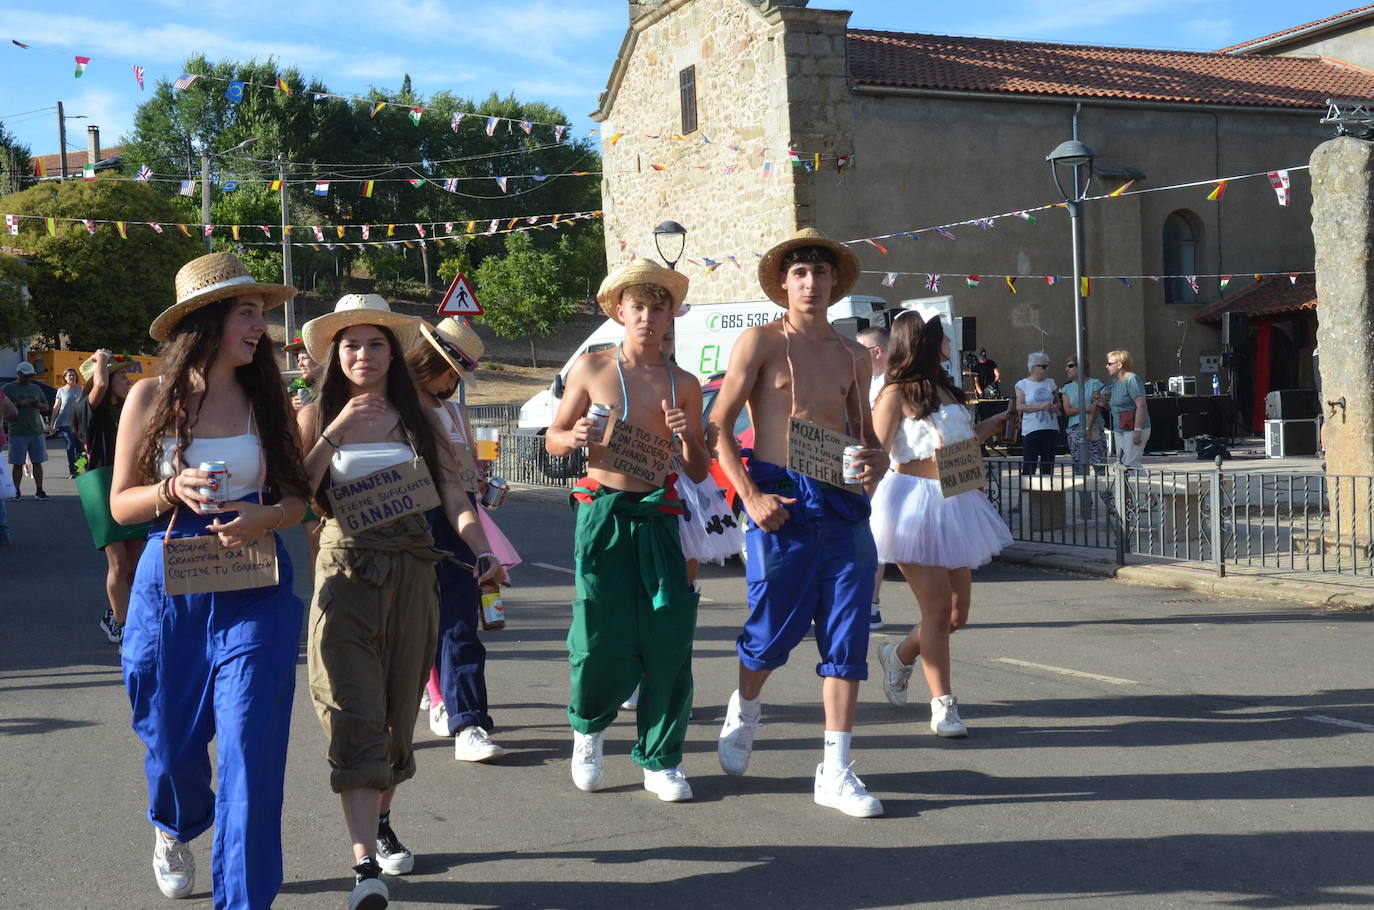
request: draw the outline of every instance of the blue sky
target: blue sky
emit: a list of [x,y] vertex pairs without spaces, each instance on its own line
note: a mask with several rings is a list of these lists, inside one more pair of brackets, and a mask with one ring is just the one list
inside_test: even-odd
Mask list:
[[[343,94],[364,93],[369,86],[397,88],[406,72],[422,95],[445,89],[480,100],[492,91],[559,105],[575,127],[585,130],[627,26],[626,0],[487,2],[474,0],[374,0],[358,4],[307,0],[287,3],[258,0],[146,0],[135,4],[68,0],[55,12],[34,3],[9,3],[0,13],[0,120],[36,153],[57,152],[55,101],[63,101],[67,115],[87,118],[68,122],[69,147],[85,148],[85,125],[100,125],[105,147],[125,133],[142,98],[130,67],[144,65],[149,90],[158,78],[175,79],[186,56],[200,51],[214,59],[274,56]],[[1302,4],[1272,0],[1103,0],[1091,5],[1059,0],[978,0],[937,5],[906,0],[811,0],[814,7],[853,9],[852,27],[1083,43],[1211,50],[1356,7],[1352,0],[1310,0]],[[73,79],[75,55],[93,58],[83,78]],[[26,52],[8,43],[13,38],[34,46]]]

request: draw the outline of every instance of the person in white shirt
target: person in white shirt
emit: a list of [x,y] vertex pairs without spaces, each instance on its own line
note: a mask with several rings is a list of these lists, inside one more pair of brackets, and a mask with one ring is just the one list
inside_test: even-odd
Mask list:
[[1055,383],[1048,375],[1049,357],[1041,351],[1029,355],[1027,360],[1028,376],[1015,384],[1017,410],[1021,417],[1021,429],[1023,440],[1022,475],[1034,474],[1038,465],[1040,474],[1050,474],[1058,445],[1059,425],[1059,400]]

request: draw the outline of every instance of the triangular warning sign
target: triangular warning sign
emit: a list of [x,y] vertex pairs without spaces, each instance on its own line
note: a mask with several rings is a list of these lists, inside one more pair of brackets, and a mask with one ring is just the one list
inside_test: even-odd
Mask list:
[[484,311],[477,299],[470,283],[464,273],[458,273],[449,287],[438,307],[438,315],[446,316],[482,315]]

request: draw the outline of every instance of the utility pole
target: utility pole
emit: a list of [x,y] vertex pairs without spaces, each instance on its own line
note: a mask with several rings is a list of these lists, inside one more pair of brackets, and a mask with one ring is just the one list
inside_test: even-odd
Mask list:
[[[292,286],[292,263],[290,238],[286,231],[289,221],[286,158],[285,153],[280,153],[278,157],[280,185],[283,279],[283,285]],[[295,322],[295,303],[294,298],[287,301],[285,305],[285,343],[290,343],[296,337]]]
[[203,236],[205,252],[209,254],[212,250],[212,239],[210,234],[205,227],[210,224],[211,214],[210,180],[210,161],[208,150],[203,149],[201,155],[201,232]]
[[65,126],[65,120],[62,101],[57,101],[57,113],[59,129],[59,138],[60,160],[61,174],[60,172],[59,179],[64,182],[67,172],[68,165]]

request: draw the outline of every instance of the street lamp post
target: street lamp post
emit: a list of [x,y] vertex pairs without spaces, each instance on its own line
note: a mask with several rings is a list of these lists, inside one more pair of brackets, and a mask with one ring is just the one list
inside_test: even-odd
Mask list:
[[212,251],[212,241],[210,235],[205,230],[205,226],[210,224],[211,213],[210,208],[211,204],[209,180],[210,176],[210,164],[211,160],[220,156],[244,149],[259,141],[256,136],[245,140],[234,147],[212,154],[203,149],[201,153],[201,230],[206,254]]
[[[660,223],[653,230],[654,241],[660,256],[665,262],[669,268],[675,270],[676,262],[679,261],[685,248],[685,238],[688,230],[675,221],[668,220]],[[676,255],[671,257],[664,251],[663,242],[666,238],[670,248],[676,241]]]
[[[1067,207],[1071,224],[1075,335],[1075,358],[1078,365],[1076,377],[1080,432],[1084,433],[1086,444],[1086,421],[1087,405],[1084,376],[1087,368],[1086,353],[1087,346],[1084,302],[1082,290],[1083,246],[1081,207],[1092,178],[1094,154],[1093,150],[1075,138],[1061,143],[1047,157],[1056,186]],[[1060,178],[1060,168],[1071,168],[1073,173],[1072,194],[1066,192]],[[1088,464],[1088,445],[1079,445],[1075,468]],[[1086,178],[1080,181],[1080,170],[1086,166]]]

